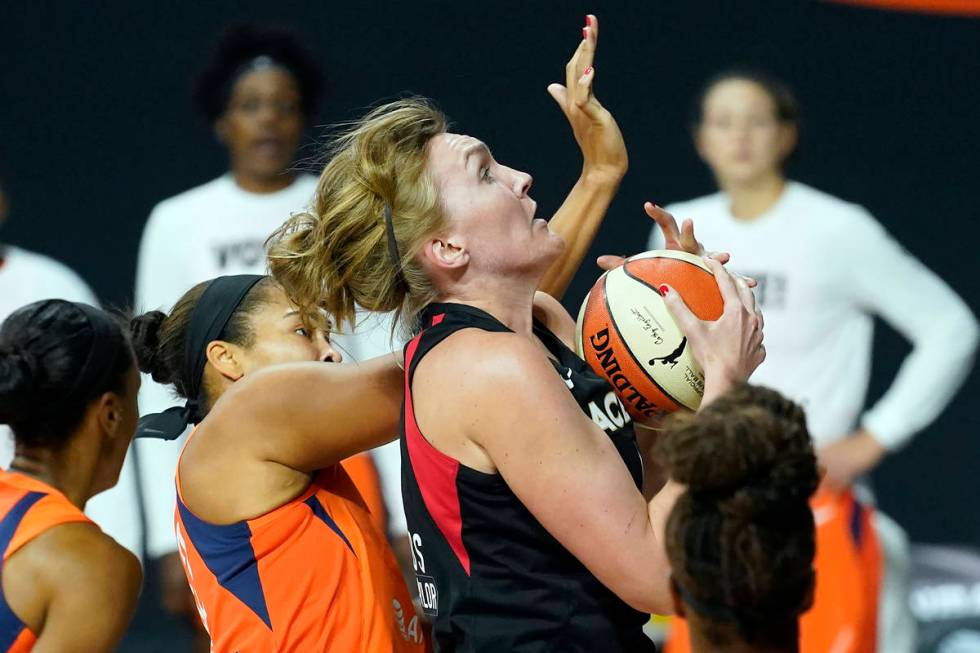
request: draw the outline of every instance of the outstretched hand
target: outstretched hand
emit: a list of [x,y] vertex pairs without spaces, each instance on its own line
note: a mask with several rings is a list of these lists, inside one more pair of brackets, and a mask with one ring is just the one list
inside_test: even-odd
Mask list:
[[548,86],[548,92],[555,100],[571,125],[576,140],[583,154],[583,174],[596,182],[618,184],[628,168],[628,156],[621,132],[611,113],[603,107],[593,93],[592,87],[596,72],[593,63],[599,32],[598,18],[591,14],[586,16],[586,26],[582,29],[583,38],[565,68],[565,85],[554,83]]
[[666,307],[687,338],[693,355],[705,373],[704,403],[723,393],[732,385],[746,381],[755,369],[764,361],[766,353],[763,343],[764,320],[761,311],[757,308],[754,294],[745,279],[731,276],[721,263],[712,257],[704,259],[715,277],[724,302],[724,309],[720,318],[713,321],[700,320],[689,308],[677,291],[665,285],[661,289]]
[[[664,237],[664,248],[670,250],[683,251],[696,256],[709,256],[723,264],[729,262],[730,256],[727,252],[706,253],[705,249],[695,236],[693,220],[688,219],[684,220],[679,230],[675,218],[668,212],[662,208],[648,201],[644,203],[644,212],[656,222]],[[626,257],[614,255],[603,255],[598,257],[597,264],[600,268],[607,271],[625,263]],[[750,286],[755,286],[753,281]]]

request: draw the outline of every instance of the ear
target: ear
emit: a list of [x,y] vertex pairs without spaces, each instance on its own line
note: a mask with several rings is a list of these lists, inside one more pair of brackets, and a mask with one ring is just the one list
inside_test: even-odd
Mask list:
[[683,601],[681,600],[679,590],[677,584],[672,575],[671,575],[669,583],[672,603],[675,615],[681,617],[685,617],[685,607]]
[[780,153],[781,161],[785,161],[793,152],[796,148],[798,141],[798,129],[796,125],[792,123],[785,123],[780,126]]
[[96,409],[97,418],[100,426],[110,439],[115,438],[119,432],[120,427],[125,417],[124,412],[126,411],[120,396],[113,392],[106,392],[99,397]]
[[240,349],[234,345],[219,340],[209,342],[206,352],[208,362],[224,377],[234,382],[241,378],[244,374],[244,370],[240,360]]
[[441,239],[432,239],[423,247],[423,255],[436,269],[453,270],[465,268],[471,258],[465,246],[465,244],[458,236]]

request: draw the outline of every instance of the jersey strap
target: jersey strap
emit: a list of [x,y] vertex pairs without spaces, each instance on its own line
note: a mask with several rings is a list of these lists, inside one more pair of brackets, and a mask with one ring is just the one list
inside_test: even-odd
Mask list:
[[[47,495],[43,492],[29,491],[22,496],[7,513],[0,522],[0,550],[6,552],[19,526],[29,510],[39,501]],[[13,650],[18,641],[23,639],[26,626],[14,613],[9,606],[4,595],[0,591],[0,650],[5,652]]]

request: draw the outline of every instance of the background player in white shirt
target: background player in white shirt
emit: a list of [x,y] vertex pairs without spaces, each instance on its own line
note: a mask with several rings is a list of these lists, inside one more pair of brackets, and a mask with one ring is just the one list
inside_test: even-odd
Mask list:
[[[759,281],[756,293],[765,315],[767,360],[752,376],[753,383],[772,386],[804,406],[821,463],[827,468],[824,489],[842,492],[875,467],[888,452],[895,450],[939,415],[969,373],[978,341],[977,322],[967,306],[942,280],[901,247],[865,209],[785,178],[782,166],[797,145],[797,106],[791,94],[780,84],[759,73],[738,71],[718,76],[707,85],[700,99],[695,141],[698,152],[714,173],[721,192],[666,207],[679,219],[696,219],[699,237],[706,243],[723,243],[732,256],[732,268]],[[899,526],[878,512],[874,519],[886,562],[878,623],[879,651],[905,653],[914,650],[914,622],[907,606],[907,541]],[[914,345],[887,392],[871,409],[863,412],[871,369],[873,316],[881,317]],[[650,240],[651,249],[659,246],[656,229]]]

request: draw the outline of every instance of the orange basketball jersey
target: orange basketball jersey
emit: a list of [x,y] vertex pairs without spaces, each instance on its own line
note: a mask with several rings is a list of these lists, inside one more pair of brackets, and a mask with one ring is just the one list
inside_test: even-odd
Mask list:
[[[0,471],[0,548],[3,552],[3,562],[30,541],[49,529],[64,523],[78,522],[93,523],[60,492],[47,484],[15,472]],[[26,653],[32,649],[37,636],[14,614],[0,589],[0,653]]]
[[260,517],[227,525],[211,524],[194,515],[183,502],[178,471],[175,527],[179,552],[203,622],[212,639],[212,653],[420,652],[424,649],[419,621],[397,564],[383,534],[375,526],[365,503],[340,464],[318,472],[307,490],[299,497]]
[[341,465],[362,497],[371,514],[373,522],[381,533],[387,533],[387,514],[380,480],[376,465],[368,452],[362,452],[341,461]]

